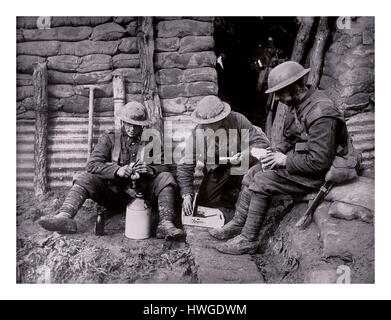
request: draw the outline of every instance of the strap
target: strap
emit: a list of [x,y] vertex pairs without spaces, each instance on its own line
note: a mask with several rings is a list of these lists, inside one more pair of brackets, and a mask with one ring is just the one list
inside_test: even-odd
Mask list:
[[121,147],[120,141],[121,135],[121,130],[114,130],[114,147],[112,150],[112,160],[114,163],[118,163],[119,156]]

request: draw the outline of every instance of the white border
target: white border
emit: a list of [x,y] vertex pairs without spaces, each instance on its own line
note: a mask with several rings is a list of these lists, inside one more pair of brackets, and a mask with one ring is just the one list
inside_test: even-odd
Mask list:
[[[390,89],[386,87],[390,80],[390,69],[389,20],[387,12],[386,2],[333,0],[321,1],[297,1],[279,0],[278,4],[272,1],[241,1],[237,6],[227,5],[227,1],[196,0],[192,7],[190,1],[147,1],[144,7],[135,6],[135,1],[112,2],[106,1],[81,1],[67,0],[65,5],[60,2],[46,1],[18,1],[8,3],[2,18],[2,87],[3,91],[2,108],[3,116],[1,125],[3,146],[1,171],[5,177],[1,183],[2,207],[0,229],[0,298],[5,299],[239,299],[379,299],[390,298],[390,261],[389,252],[390,216],[388,199],[390,162],[388,149],[390,145],[389,136],[390,107],[386,95]],[[15,271],[16,255],[15,251],[16,229],[15,207],[16,173],[15,105],[16,90],[15,85],[15,16],[32,15],[123,15],[125,11],[129,15],[218,15],[264,15],[281,16],[312,15],[345,16],[376,15],[376,21],[376,186],[376,285],[208,285],[166,285],[141,284],[123,285],[15,285]]]

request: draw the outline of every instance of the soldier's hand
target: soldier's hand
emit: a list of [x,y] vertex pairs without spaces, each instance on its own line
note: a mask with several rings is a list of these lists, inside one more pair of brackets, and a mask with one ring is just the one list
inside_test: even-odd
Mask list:
[[280,152],[268,152],[266,156],[261,160],[263,167],[268,169],[281,168],[286,166],[286,160],[287,156],[284,154]]
[[232,165],[239,165],[242,160],[242,154],[240,153],[235,154],[234,157],[233,155],[229,161]]
[[155,173],[154,172],[151,166],[148,165],[143,163],[143,164],[136,166],[135,171],[140,174],[145,174],[151,176]]
[[132,173],[132,169],[127,165],[124,166],[119,168],[116,173],[119,177],[123,178],[127,178],[130,177],[131,173]]
[[191,194],[188,194],[183,197],[183,199],[182,208],[186,216],[192,215],[192,198]]

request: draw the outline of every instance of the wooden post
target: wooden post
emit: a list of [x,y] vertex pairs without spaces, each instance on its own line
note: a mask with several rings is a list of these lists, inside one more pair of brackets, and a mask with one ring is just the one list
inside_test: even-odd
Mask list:
[[291,58],[292,61],[300,62],[303,57],[305,50],[307,44],[309,40],[312,27],[314,22],[314,18],[312,17],[299,17],[300,26],[297,34],[292,53]]
[[123,76],[114,76],[113,81],[113,87],[114,109],[114,125],[115,145],[112,151],[112,161],[117,162],[119,157],[120,150],[119,148],[119,144],[121,133],[121,121],[116,115],[120,108],[125,105],[126,98],[125,85],[125,81]]
[[48,97],[47,86],[48,80],[46,62],[38,63],[34,69],[32,80],[33,81],[35,113],[36,113],[35,124],[35,133],[34,156],[34,190],[36,196],[42,196],[48,191],[47,184],[47,143],[48,129],[47,131],[48,123]]
[[321,71],[323,63],[324,55],[324,50],[326,42],[330,32],[329,33],[328,22],[327,17],[320,17],[319,23],[313,46],[310,52],[310,64],[311,70],[308,77],[307,84],[317,87],[319,83],[321,75]]
[[114,76],[113,81],[113,87],[114,109],[114,124],[115,130],[119,130],[120,132],[121,127],[120,123],[120,119],[115,116],[119,109],[124,106],[126,100],[125,87],[125,81],[123,76]]
[[154,48],[153,17],[138,17],[138,24],[137,41],[140,59],[141,74],[142,82],[142,96],[144,104],[147,109],[149,117],[152,123],[152,127],[156,129],[161,133],[163,128],[162,114],[160,100],[158,94],[153,62]]

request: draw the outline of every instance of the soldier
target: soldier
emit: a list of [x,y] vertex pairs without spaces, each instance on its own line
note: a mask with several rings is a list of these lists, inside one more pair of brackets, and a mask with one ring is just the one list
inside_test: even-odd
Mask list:
[[255,252],[258,246],[258,235],[272,196],[280,194],[303,194],[316,191],[324,182],[324,178],[335,156],[347,154],[348,135],[344,118],[338,109],[323,91],[306,86],[303,78],[310,70],[293,61],[288,61],[279,65],[272,70],[268,78],[268,93],[275,92],[277,98],[289,107],[290,116],[284,125],[284,140],[276,146],[276,150],[268,152],[266,157],[261,160],[263,165],[272,170],[250,172],[244,179],[248,186],[240,195],[240,202],[237,207],[234,219],[222,228],[213,230],[211,234],[220,240],[231,239],[216,247],[218,251],[229,254],[242,254]]
[[121,133],[116,136],[113,131],[106,132],[101,136],[90,157],[87,164],[87,171],[76,178],[64,202],[56,215],[52,216],[43,216],[38,223],[47,230],[63,233],[77,233],[77,224],[73,219],[84,202],[89,198],[108,208],[120,208],[126,205],[135,195],[135,191],[129,188],[131,173],[140,177],[140,187],[146,195],[151,195],[150,200],[158,202],[159,222],[156,232],[156,238],[177,239],[183,238],[184,234],[182,230],[175,227],[173,223],[176,182],[171,173],[162,165],[147,165],[143,163],[134,165],[141,156],[144,144],[141,140],[143,127],[149,124],[144,106],[137,102],[133,101],[128,103],[120,109],[117,115],[121,122]]
[[[231,143],[236,145],[236,150],[240,151],[233,160],[233,164],[239,164],[244,157],[249,157],[249,166],[254,165],[258,160],[250,155],[250,149],[254,147],[265,148],[269,147],[269,142],[266,136],[261,129],[257,130],[243,115],[232,111],[228,104],[223,102],[216,96],[207,96],[200,100],[192,115],[192,119],[197,125],[190,139],[193,139],[193,150],[191,162],[178,165],[178,180],[183,200],[183,208],[186,215],[192,215],[192,209],[194,173],[196,163],[196,159],[205,163],[207,153],[206,149],[201,159],[196,149],[196,133],[197,129],[212,129],[214,133],[221,128],[228,135],[230,129],[236,131],[238,140]],[[231,164],[219,164],[219,154],[223,147],[228,147],[224,150],[229,150],[228,145],[220,145],[220,139],[212,151],[215,155],[215,163],[204,165],[204,175],[202,183],[200,187],[198,204],[209,206],[216,206],[221,204],[221,197],[223,193],[227,193],[234,188],[240,189],[243,176],[246,172],[236,175],[231,175]],[[249,150],[241,150],[242,135],[244,131],[248,133]],[[232,205],[234,206],[237,196],[231,196]],[[207,140],[204,147],[208,148],[208,142]],[[227,140],[228,144],[232,142]]]

